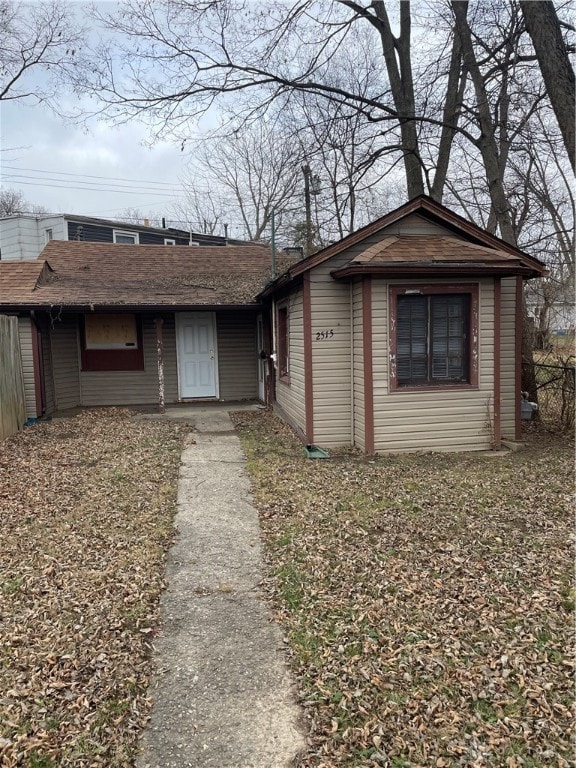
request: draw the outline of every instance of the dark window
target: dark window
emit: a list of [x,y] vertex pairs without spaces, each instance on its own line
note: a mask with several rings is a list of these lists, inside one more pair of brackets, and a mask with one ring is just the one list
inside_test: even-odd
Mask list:
[[277,318],[278,369],[280,379],[288,380],[289,374],[289,324],[288,307],[286,305],[278,307]]
[[396,386],[410,386],[470,383],[470,295],[466,293],[459,294],[401,295],[397,296],[396,317]]

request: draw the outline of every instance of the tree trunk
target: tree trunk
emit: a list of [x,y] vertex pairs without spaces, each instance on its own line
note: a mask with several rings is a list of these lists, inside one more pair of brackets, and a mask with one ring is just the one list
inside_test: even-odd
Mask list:
[[570,62],[553,2],[546,0],[519,0],[527,30],[531,37],[547,91],[561,131],[572,169],[576,172],[575,139],[574,119],[575,111],[575,74]]
[[502,239],[516,247],[516,237],[511,218],[508,200],[502,180],[503,176],[500,166],[500,159],[495,134],[495,127],[490,108],[484,80],[477,61],[473,46],[471,32],[467,20],[468,0],[453,0],[452,6],[455,18],[456,29],[461,44],[465,67],[471,76],[476,98],[480,131],[480,136],[476,142],[482,156],[493,211],[498,223]]
[[407,193],[409,200],[425,193],[423,171],[419,150],[418,132],[415,120],[415,105],[411,58],[411,12],[409,0],[403,0],[400,4],[400,34],[398,38],[393,37],[386,8],[383,0],[375,0],[372,5],[378,21],[375,25],[380,33],[382,47],[393,98],[399,121],[407,186]]

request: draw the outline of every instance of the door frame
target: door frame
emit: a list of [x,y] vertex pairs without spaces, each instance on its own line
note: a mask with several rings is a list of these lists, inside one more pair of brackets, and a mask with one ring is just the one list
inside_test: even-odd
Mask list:
[[258,358],[257,362],[258,370],[258,396],[261,402],[266,402],[266,368],[267,366],[265,358],[261,356],[263,355],[265,348],[264,319],[262,313],[259,313],[256,318],[257,338],[257,352]]
[[[208,400],[219,399],[219,376],[218,361],[217,332],[216,313],[213,311],[202,311],[175,312],[175,319],[176,347],[176,354],[178,385],[178,401]],[[195,397],[188,397],[182,396],[182,381],[180,361],[181,329],[183,320],[200,315],[211,315],[214,346],[214,359],[213,357],[214,369],[215,395]]]

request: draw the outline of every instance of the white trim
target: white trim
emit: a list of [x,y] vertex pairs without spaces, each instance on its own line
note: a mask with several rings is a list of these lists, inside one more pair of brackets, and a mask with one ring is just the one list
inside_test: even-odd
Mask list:
[[175,239],[169,238],[164,238],[164,244],[167,245],[176,245],[176,243]]
[[[133,244],[139,244],[139,233],[136,231],[129,231],[113,229],[113,242],[118,243],[117,237],[118,235],[126,237],[134,238]],[[121,243],[124,244],[129,244],[127,243]]]

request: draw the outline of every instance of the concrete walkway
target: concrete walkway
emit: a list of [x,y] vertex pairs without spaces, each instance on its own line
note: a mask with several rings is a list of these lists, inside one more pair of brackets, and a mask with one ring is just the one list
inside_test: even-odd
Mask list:
[[226,409],[212,406],[170,410],[165,417],[189,421],[195,426],[194,443],[183,450],[178,490],[177,539],[169,553],[167,568],[168,587],[161,599],[162,630],[155,642],[155,673],[151,688],[153,708],[151,721],[143,737],[137,768],[284,768],[291,765],[305,745],[299,709],[294,702],[291,680],[283,658],[283,637],[260,596],[261,562],[258,515],[250,500],[250,484],[244,469],[245,458]]

